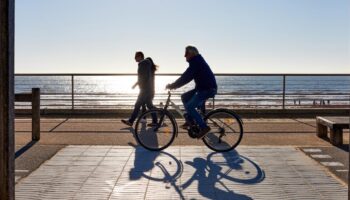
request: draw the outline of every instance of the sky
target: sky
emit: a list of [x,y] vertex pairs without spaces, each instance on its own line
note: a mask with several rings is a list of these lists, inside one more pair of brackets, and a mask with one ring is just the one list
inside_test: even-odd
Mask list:
[[189,66],[184,57],[184,50],[187,45],[195,45],[215,73],[350,73],[350,0],[146,0],[16,0],[15,31],[15,73],[136,73],[137,65],[134,59],[135,51],[141,50],[160,66],[158,73],[181,73]]

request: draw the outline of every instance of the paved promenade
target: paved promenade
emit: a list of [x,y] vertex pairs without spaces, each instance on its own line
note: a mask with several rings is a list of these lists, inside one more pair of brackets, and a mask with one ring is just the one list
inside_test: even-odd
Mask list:
[[279,146],[271,147],[240,147],[235,151],[228,153],[214,153],[205,147],[195,146],[173,146],[160,153],[148,151],[140,147],[122,146],[71,145],[62,149],[53,157],[28,176],[20,181],[16,187],[16,199],[20,200],[39,199],[162,199],[286,199],[313,199],[338,200],[347,199],[347,187],[334,178],[327,170],[296,148]]
[[136,142],[133,136],[133,129],[126,127],[120,123],[120,119],[86,118],[43,118],[41,122],[41,140],[36,143],[29,143],[31,138],[31,119],[16,119],[16,151],[22,153],[16,160],[16,199],[153,199],[328,199],[347,199],[347,175],[349,168],[348,154],[349,132],[345,131],[343,147],[334,147],[327,141],[316,137],[315,130],[315,119],[244,119],[244,126],[245,134],[239,147],[233,152],[222,154],[213,152],[206,148],[202,141],[189,138],[187,134],[181,130],[173,145],[164,152],[149,152],[140,147],[136,147]]
[[[129,142],[135,141],[132,134],[133,129],[127,127],[121,123],[119,119],[79,118],[68,118],[56,119],[44,118],[41,122],[41,139],[39,143],[43,145],[64,145],[75,144],[80,145],[84,144],[89,145],[93,144],[98,145],[128,145]],[[315,119],[243,119],[244,123],[244,135],[241,145],[293,145],[304,146],[308,145],[319,146],[330,146],[329,142],[323,140],[318,138],[315,133],[316,129]],[[31,137],[31,121],[28,119],[16,119],[16,144],[21,145],[27,144]],[[179,137],[174,141],[174,145],[203,145],[203,141],[193,140],[181,128],[180,130]],[[348,131],[344,138],[344,142],[348,144]],[[183,120],[179,119],[178,124],[183,123]]]

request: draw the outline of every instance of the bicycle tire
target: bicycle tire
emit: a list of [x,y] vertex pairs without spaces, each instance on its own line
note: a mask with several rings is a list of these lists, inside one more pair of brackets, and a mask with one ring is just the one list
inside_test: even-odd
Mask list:
[[[210,149],[216,152],[226,152],[234,149],[238,146],[242,139],[243,135],[243,126],[242,122],[240,118],[237,114],[230,110],[226,109],[216,109],[206,114],[204,120],[207,122],[214,119],[210,119],[214,116],[220,116],[220,114],[224,116],[229,116],[236,123],[238,131],[238,135],[237,136],[235,135],[236,138],[233,144],[228,145],[227,148],[224,148],[220,149],[214,145],[210,143],[209,139],[208,139],[211,135],[212,133],[214,136],[214,130],[212,130],[202,139],[205,145]],[[221,129],[223,128],[221,127],[220,127]]]
[[[152,151],[160,151],[166,148],[172,144],[174,140],[177,133],[177,125],[174,117],[169,111],[162,109],[153,109],[149,110],[139,116],[136,122],[135,129],[135,137],[138,143],[145,148]],[[169,141],[165,142],[165,144],[157,147],[151,145],[146,143],[140,136],[141,134],[139,129],[141,125],[141,120],[143,120],[145,116],[150,116],[151,114],[152,113],[156,113],[160,115],[160,116],[167,117],[168,120],[169,118],[170,125],[171,133],[167,133],[167,134],[171,134]],[[164,121],[163,119],[163,121],[162,124]],[[157,127],[160,128],[162,127]],[[157,140],[158,142],[158,137]]]

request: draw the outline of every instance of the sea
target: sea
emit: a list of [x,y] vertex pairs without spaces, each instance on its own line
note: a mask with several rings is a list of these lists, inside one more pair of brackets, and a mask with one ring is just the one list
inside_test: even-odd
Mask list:
[[[350,76],[346,75],[315,75],[299,75],[282,76],[274,75],[217,75],[218,93],[215,98],[208,100],[207,104],[224,107],[261,108],[279,108],[284,105],[291,108],[304,107],[348,107],[350,104]],[[139,91],[138,88],[132,89],[132,85],[137,81],[137,75],[89,75],[85,74],[67,75],[42,75],[38,74],[32,75],[28,75],[21,74],[15,76],[15,93],[28,93],[32,88],[41,88],[41,104],[44,109],[58,108],[91,109],[116,109],[131,108],[134,104]],[[156,95],[154,101],[155,106],[165,102],[167,95],[166,84],[174,82],[180,75],[156,75],[155,82],[155,87]],[[172,91],[172,101],[176,104],[182,105],[180,95],[185,92],[194,88],[194,83],[191,82],[186,85],[176,90]],[[27,107],[29,103],[16,102],[16,107]]]

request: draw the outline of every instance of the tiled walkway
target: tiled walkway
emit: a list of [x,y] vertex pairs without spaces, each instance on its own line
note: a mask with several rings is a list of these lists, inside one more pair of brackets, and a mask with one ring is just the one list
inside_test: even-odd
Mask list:
[[42,166],[27,177],[21,180],[16,186],[16,199],[46,199],[154,199],[270,199],[334,199],[338,200],[347,199],[347,187],[334,178],[321,166],[298,150],[292,147],[240,147],[235,151],[228,153],[214,153],[205,147],[195,146],[174,146],[169,148],[164,152],[150,152],[140,147],[120,146],[86,146],[78,145],[67,147],[58,152],[53,158],[45,162]]

